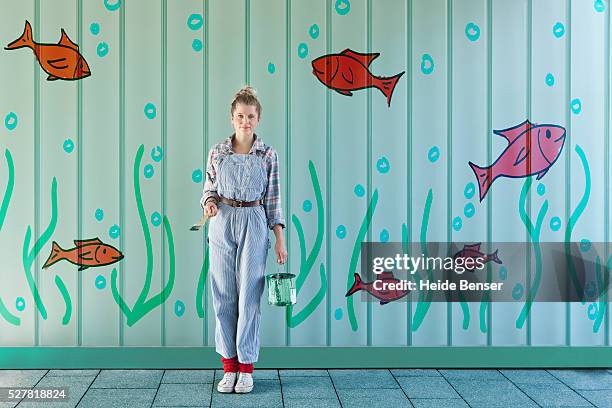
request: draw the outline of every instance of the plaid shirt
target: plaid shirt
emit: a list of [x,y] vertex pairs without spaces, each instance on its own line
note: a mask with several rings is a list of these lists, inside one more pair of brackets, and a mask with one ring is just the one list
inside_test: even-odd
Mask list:
[[[276,151],[270,147],[264,144],[260,137],[255,135],[255,140],[249,152],[265,159],[267,172],[268,182],[267,186],[263,199],[263,203],[268,222],[268,227],[271,229],[279,223],[285,229],[285,222],[282,215],[280,183],[278,157]],[[219,157],[234,154],[232,147],[232,137],[227,138],[224,142],[214,145],[209,151],[206,168],[206,179],[204,185],[203,195],[200,202],[203,208],[206,201],[211,198],[219,200],[217,192],[217,171],[216,166]]]

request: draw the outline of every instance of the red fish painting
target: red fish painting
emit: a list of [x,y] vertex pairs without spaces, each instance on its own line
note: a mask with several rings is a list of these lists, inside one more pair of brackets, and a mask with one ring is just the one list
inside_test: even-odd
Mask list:
[[[454,259],[461,258],[470,258],[476,261],[476,258],[481,258],[481,262],[483,265],[487,263],[492,261],[499,264],[503,264],[502,263],[498,256],[498,250],[496,250],[492,253],[486,255],[482,252],[480,250],[481,243],[470,245],[464,245],[464,247],[453,256]],[[468,268],[467,266],[464,266],[467,271],[473,271],[475,267]]]
[[378,275],[378,279],[372,282],[366,283],[362,281],[360,275],[356,273],[354,275],[354,283],[345,296],[345,298],[360,290],[366,291],[375,297],[380,300],[380,304],[383,305],[406,296],[411,291],[407,290],[397,289],[389,290],[384,288],[380,290],[375,288],[375,282],[379,281],[377,286],[382,287],[382,284],[389,284],[391,283],[399,286],[403,283],[394,276],[392,272],[383,272]]
[[481,167],[473,163],[469,162],[478,182],[480,197],[481,202],[494,181],[500,177],[520,178],[537,175],[537,180],[541,179],[560,156],[566,136],[566,129],[560,126],[549,124],[535,125],[527,120],[522,123],[507,129],[494,131],[494,133],[505,138],[508,142],[508,146],[490,167]]
[[61,37],[58,44],[44,44],[34,42],[30,23],[26,21],[23,34],[17,39],[6,46],[4,50],[12,50],[26,47],[32,49],[42,69],[48,74],[47,80],[52,81],[60,79],[65,80],[77,80],[91,76],[91,71],[86,61],[79,51],[77,44],[73,43],[63,29],[61,31]]
[[387,98],[388,106],[390,106],[392,95],[398,81],[404,73],[404,71],[392,77],[378,77],[371,74],[369,67],[373,60],[381,54],[377,53],[365,54],[358,53],[349,49],[347,49],[338,54],[330,54],[322,56],[312,61],[313,73],[321,83],[343,95],[352,96],[352,91],[373,87],[379,89]]
[[55,240],[52,244],[51,254],[43,266],[43,270],[62,260],[66,260],[71,263],[79,266],[79,272],[90,267],[96,267],[110,265],[124,258],[124,255],[117,249],[110,245],[104,243],[97,238],[86,240],[74,240],[75,247],[67,250],[62,249]]

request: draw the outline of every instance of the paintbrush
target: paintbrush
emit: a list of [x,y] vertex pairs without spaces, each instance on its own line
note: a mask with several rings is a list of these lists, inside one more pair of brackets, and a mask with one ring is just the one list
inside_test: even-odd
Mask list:
[[198,222],[190,227],[190,230],[193,231],[197,231],[205,224],[208,219],[209,218],[205,215],[203,215]]

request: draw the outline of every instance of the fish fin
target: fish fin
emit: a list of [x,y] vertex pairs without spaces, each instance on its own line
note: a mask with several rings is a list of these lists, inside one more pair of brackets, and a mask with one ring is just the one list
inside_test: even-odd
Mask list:
[[479,190],[480,201],[482,202],[488,190],[492,184],[495,178],[493,175],[492,167],[482,168],[471,162],[467,164],[469,164],[473,171],[477,179]]
[[30,24],[26,19],[24,30],[22,34],[19,38],[8,44],[5,48],[5,50],[9,50],[16,49],[24,47],[34,48],[34,42],[32,38],[32,29]]
[[78,52],[78,45],[71,41],[68,36],[64,30],[65,29],[61,29],[61,37],[59,42],[57,43],[60,45],[65,46],[74,50]]
[[388,303],[389,303],[389,301],[385,301],[381,300],[380,303],[380,305],[384,305]]
[[517,138],[530,129],[535,126],[528,120],[526,120],[520,124],[513,127],[501,130],[494,130],[494,134],[504,137],[510,144],[514,142]]
[[394,76],[389,78],[377,78],[378,80],[375,86],[387,97],[388,106],[390,107],[391,99],[393,93],[398,81],[403,75],[406,72],[404,71]]
[[58,77],[51,75],[50,74],[47,78],[47,81],[54,81],[59,79]]
[[491,258],[495,263],[502,264],[502,262],[498,256],[498,250],[495,250],[494,253],[491,254]]
[[347,297],[353,294],[359,290],[361,289],[361,285],[362,281],[359,274],[355,273],[354,275],[354,279],[355,279],[354,283],[345,296],[346,297]]
[[79,269],[78,270],[78,271],[82,271],[89,268],[89,266],[84,265],[80,265]]
[[343,95],[348,96],[352,96],[352,92],[351,92],[347,90],[333,89],[337,92]]
[[84,255],[90,255],[91,253],[91,251],[83,252],[78,251],[78,258],[82,260],[93,260],[93,257],[87,257]]
[[517,156],[513,165],[516,166],[524,161],[528,156],[530,151],[524,147],[522,147]]
[[536,179],[537,180],[539,180],[544,177],[547,172],[548,172],[549,168],[546,168],[546,169],[539,173]]
[[369,67],[369,66],[373,60],[377,58],[380,54],[381,53],[374,53],[366,54],[358,53],[347,48],[343,51],[340,53],[346,56],[356,60],[363,64],[365,67]]
[[464,245],[464,249],[471,249],[479,251],[481,246],[481,243],[477,243],[477,244]]
[[54,242],[53,240],[51,252],[48,258],[42,268],[45,269],[57,262],[63,259],[64,259],[64,251],[55,240]]
[[47,60],[47,64],[48,62],[50,66],[56,69],[64,69],[68,67],[68,64],[65,63],[66,59],[67,58],[58,58],[60,59]]
[[353,72],[351,68],[349,66],[348,69],[348,73],[347,71],[348,77],[345,74],[345,70],[343,70],[341,74],[345,81],[346,81],[351,84],[353,84],[354,78]]
[[104,243],[100,241],[98,237],[96,237],[96,238],[84,240],[74,240],[75,247],[76,246],[78,247],[83,246],[89,244],[102,244]]

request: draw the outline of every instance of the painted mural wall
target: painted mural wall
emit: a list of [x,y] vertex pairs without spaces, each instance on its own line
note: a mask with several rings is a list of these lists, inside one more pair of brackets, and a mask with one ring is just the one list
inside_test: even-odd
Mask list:
[[[210,147],[230,135],[229,103],[235,91],[246,83],[256,88],[264,106],[258,134],[279,152],[289,258],[288,271],[297,274],[298,305],[286,309],[262,304],[261,345],[355,346],[458,345],[609,345],[610,330],[608,303],[528,303],[526,282],[506,282],[515,288],[516,303],[429,303],[425,299],[381,305],[345,295],[359,270],[360,242],[495,241],[517,242],[576,241],[587,251],[591,242],[610,241],[610,3],[600,0],[181,0],[41,0],[3,1],[0,25],[2,95],[0,102],[0,345],[45,346],[214,345],[214,319],[207,278],[209,268],[205,233],[188,230],[199,218],[205,156]],[[504,280],[509,268],[535,268],[529,259],[510,259],[490,271],[497,278]],[[538,128],[546,149],[539,157],[520,149]],[[533,164],[529,171],[512,168],[527,158]],[[486,167],[503,176],[493,182]],[[270,255],[268,271],[278,270]]]

